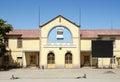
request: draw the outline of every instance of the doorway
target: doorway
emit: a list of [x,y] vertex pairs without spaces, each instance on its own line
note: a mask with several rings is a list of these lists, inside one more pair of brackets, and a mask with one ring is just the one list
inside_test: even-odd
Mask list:
[[39,65],[39,52],[25,52],[25,57],[26,63],[26,67],[38,67]]
[[84,56],[84,61],[83,66],[87,66],[85,67],[90,66],[90,56]]
[[30,58],[30,66],[36,66],[36,55],[31,55]]
[[72,68],[72,54],[69,52],[65,54],[65,68]]
[[47,58],[47,67],[50,68],[55,68],[55,56],[53,52],[49,52],[51,53],[48,53]]
[[22,57],[17,57],[17,67],[22,67]]
[[80,63],[81,61],[81,67],[90,67],[91,65],[91,52],[87,51],[89,52],[85,51],[87,52],[81,52],[81,56],[80,59],[81,57]]

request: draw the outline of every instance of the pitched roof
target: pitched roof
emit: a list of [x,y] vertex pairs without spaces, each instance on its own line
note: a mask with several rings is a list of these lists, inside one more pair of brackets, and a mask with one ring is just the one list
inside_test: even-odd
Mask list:
[[120,35],[120,30],[98,30],[97,33],[98,31],[98,35]]
[[81,30],[80,32],[81,38],[98,38],[98,36],[107,36],[113,35],[117,36],[115,35],[120,35],[120,30]]
[[14,31],[10,31],[7,35],[21,35],[22,38],[39,38],[39,30],[12,30]]
[[[120,35],[120,30],[80,30],[80,34],[81,38],[87,38],[85,39],[92,38],[98,38],[98,36],[105,36],[116,35],[114,36]],[[23,38],[39,38],[39,30],[12,30],[14,31],[10,31],[7,35],[19,35]]]
[[97,38],[98,37],[96,33],[97,32],[95,32],[92,30],[80,30],[80,34],[81,38]]

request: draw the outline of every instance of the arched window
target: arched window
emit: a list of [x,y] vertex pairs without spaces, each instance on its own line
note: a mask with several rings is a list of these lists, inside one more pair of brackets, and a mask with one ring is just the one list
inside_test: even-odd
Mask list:
[[48,36],[48,42],[71,42],[72,40],[72,36],[71,29],[70,31],[67,27],[61,26],[58,26],[54,27],[49,31]]
[[69,52],[65,54],[65,64],[72,64],[72,54]]
[[50,64],[54,64],[55,62],[55,58],[54,53],[50,52],[47,57],[47,63]]

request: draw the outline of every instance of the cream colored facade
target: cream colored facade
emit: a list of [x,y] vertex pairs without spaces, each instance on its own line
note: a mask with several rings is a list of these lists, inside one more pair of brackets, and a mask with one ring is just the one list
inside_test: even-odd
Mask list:
[[[17,48],[17,38],[20,36],[13,37],[15,36],[10,37],[12,36],[9,36],[9,45],[8,46],[10,47],[6,48],[10,51],[10,55],[12,55],[8,58],[11,59],[9,61],[9,65],[16,66],[16,65],[19,66],[27,67],[27,64],[29,67],[29,62],[30,64],[29,59],[30,57],[29,56],[32,55],[36,54],[34,53],[39,54],[39,45],[38,47],[39,43],[39,39],[37,38],[38,39],[34,38],[27,39],[29,38],[25,39],[27,38],[24,39],[23,37],[22,42],[22,47],[21,48]],[[38,62],[38,60],[35,61]],[[28,55],[29,55],[28,57],[27,55]],[[38,55],[37,56],[38,58]],[[28,64],[27,63],[28,61]]]
[[[0,65],[2,65],[2,59],[3,61],[4,59],[3,64],[6,64],[10,66],[25,67],[30,67],[49,68],[59,69],[64,68],[73,68],[90,67],[109,68],[118,68],[120,64],[120,36],[119,32],[115,31],[114,32],[113,34],[109,32],[107,33],[105,30],[101,31],[91,30],[93,31],[85,30],[85,31],[80,29],[80,27],[74,23],[60,15],[43,25],[37,30],[14,30],[8,34],[8,45],[7,50],[9,50],[8,54],[7,52],[8,59],[3,58],[0,58]],[[98,40],[96,39],[100,38],[103,40],[110,40],[111,38],[114,39],[114,48],[113,53],[114,57],[110,58],[93,58],[92,55],[92,44],[92,40]],[[19,49],[18,46],[18,41],[19,37],[22,41],[21,42],[22,45]],[[8,60],[7,62],[5,61]]]
[[[40,61],[41,65],[42,65],[46,68],[65,68],[69,68],[69,65],[68,67],[66,66],[65,65],[65,55],[67,52],[71,52],[72,56],[72,66],[70,66],[70,68],[80,68],[80,45],[79,47],[80,43],[80,28],[74,24],[69,22],[69,21],[64,18],[60,16],[56,18],[52,21],[44,25],[40,28],[40,53],[41,59],[40,57],[41,63]],[[48,39],[49,32],[55,27],[57,26],[63,26],[70,30],[70,31],[72,35],[72,39],[69,43],[69,46],[68,44],[67,46],[68,42],[67,43],[63,42],[49,42]],[[49,67],[47,63],[47,59],[46,61],[47,55],[51,52],[53,52],[55,55],[55,61],[54,65],[55,63],[54,67],[53,66]]]

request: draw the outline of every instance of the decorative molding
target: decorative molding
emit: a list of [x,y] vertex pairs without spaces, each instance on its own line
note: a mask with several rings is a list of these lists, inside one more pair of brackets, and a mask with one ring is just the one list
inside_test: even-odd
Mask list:
[[76,44],[71,42],[62,43],[64,42],[57,43],[53,43],[51,42],[49,43],[44,43],[44,47],[47,48],[75,48],[76,46]]

